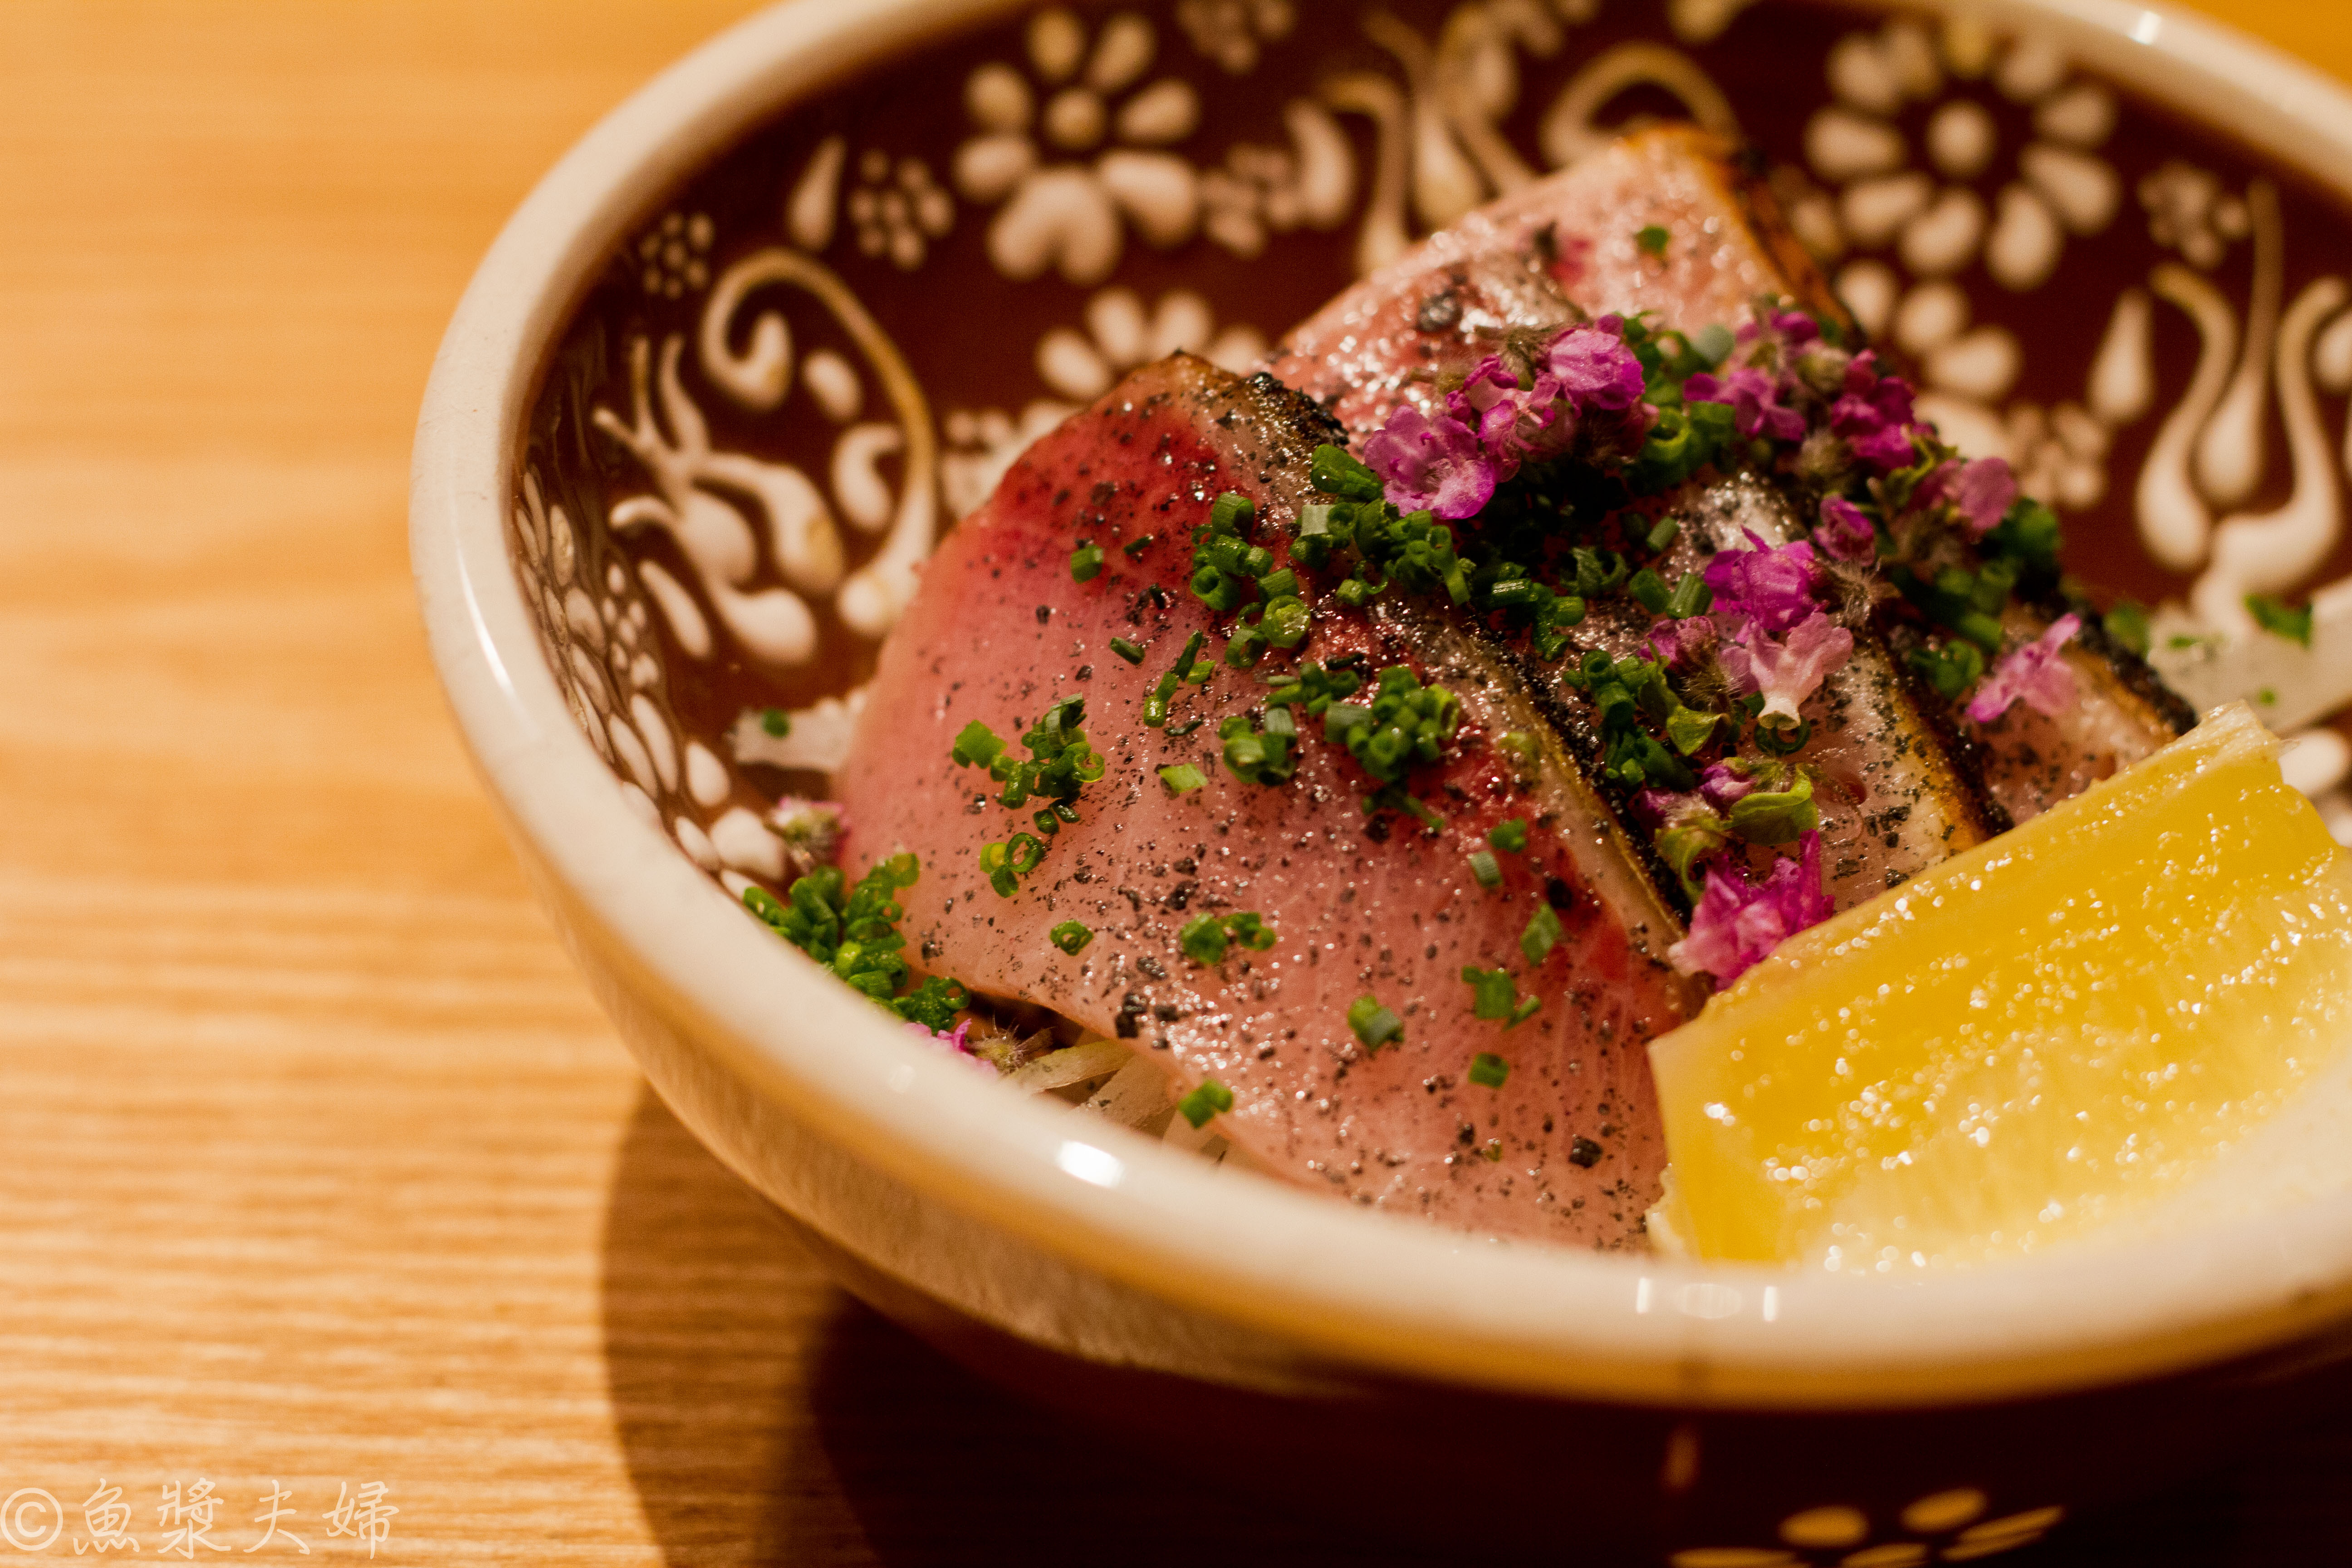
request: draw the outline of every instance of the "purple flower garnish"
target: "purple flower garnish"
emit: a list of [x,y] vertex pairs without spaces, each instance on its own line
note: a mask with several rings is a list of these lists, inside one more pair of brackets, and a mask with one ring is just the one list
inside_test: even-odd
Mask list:
[[1647,637],[1659,662],[1672,668],[1688,668],[1700,664],[1714,653],[1720,637],[1717,626],[1708,616],[1697,616],[1681,619],[1663,618],[1653,624]]
[[1693,374],[1684,384],[1685,400],[1728,405],[1735,410],[1735,426],[1747,437],[1764,436],[1781,441],[1802,440],[1807,431],[1803,416],[1780,401],[1794,391],[1793,380],[1751,366],[1733,370],[1723,379],[1706,373]]
[[1740,693],[1760,692],[1766,700],[1759,719],[1770,718],[1790,726],[1801,722],[1801,709],[1828,674],[1842,665],[1853,651],[1853,635],[1817,610],[1791,629],[1784,640],[1776,642],[1751,622],[1741,639],[1726,646],[1722,657],[1724,668]]
[[1642,397],[1646,385],[1640,362],[1622,341],[1622,318],[1609,315],[1591,327],[1570,328],[1555,338],[1546,349],[1540,370],[1557,381],[1560,393],[1577,410],[1598,409],[1620,412],[1633,407]]
[[1824,498],[1812,538],[1831,558],[1848,563],[1866,563],[1876,559],[1876,538],[1871,520],[1857,505],[1841,496],[1833,495]]
[[1785,352],[1798,352],[1820,339],[1820,329],[1814,319],[1803,312],[1773,310],[1769,311],[1756,310],[1737,331],[1736,342],[1744,347],[1762,339],[1777,344]]
[[1746,531],[1750,549],[1720,551],[1706,565],[1703,578],[1712,595],[1715,613],[1743,616],[1767,632],[1782,632],[1814,612],[1813,593],[1819,575],[1811,545],[1802,540],[1770,548],[1753,530]]
[[998,1076],[995,1068],[971,1052],[969,1041],[972,1020],[966,1018],[960,1021],[952,1031],[932,1029],[919,1022],[908,1021],[906,1026],[908,1030],[992,1078]]
[[1820,834],[1811,831],[1803,836],[1800,859],[1780,858],[1761,883],[1748,883],[1743,876],[1718,864],[1708,866],[1704,892],[1691,920],[1687,936],[1668,950],[1669,960],[1684,973],[1707,973],[1726,985],[1772,952],[1790,936],[1822,921],[1834,908],[1822,885]]
[[1699,803],[1694,795],[1652,788],[1641,791],[1634,797],[1633,807],[1640,818],[1653,827],[1669,823]]
[[2070,612],[2053,623],[2037,641],[2022,645],[2008,654],[1978,689],[1966,709],[1969,719],[1985,725],[2000,718],[2020,699],[2042,715],[2053,717],[2066,710],[2077,698],[2075,677],[2061,650],[2082,628],[2081,617]]
[[1407,511],[1425,509],[1448,521],[1475,516],[1492,496],[1497,475],[1472,428],[1445,415],[1431,420],[1408,403],[1392,410],[1384,427],[1366,438],[1362,459],[1383,479],[1387,499]]
[[1979,539],[2000,524],[2018,498],[2020,486],[2008,461],[1997,457],[1944,464],[1937,472],[1943,496],[1954,505],[1970,539]]
[[1725,763],[1718,762],[1709,765],[1701,778],[1700,792],[1706,802],[1720,811],[1726,811],[1757,787],[1755,781],[1736,772]]
[[1560,402],[1559,384],[1548,374],[1538,374],[1533,388],[1523,388],[1499,356],[1490,356],[1472,371],[1460,389],[1447,395],[1447,410],[1454,419],[1475,432],[1499,482],[1511,478],[1523,461],[1555,456],[1566,448],[1576,429],[1575,410]]
[[1912,387],[1899,377],[1880,375],[1873,350],[1855,356],[1847,368],[1843,392],[1832,409],[1832,430],[1846,440],[1858,458],[1886,473],[1911,464],[1916,456],[1910,434],[1915,423]]

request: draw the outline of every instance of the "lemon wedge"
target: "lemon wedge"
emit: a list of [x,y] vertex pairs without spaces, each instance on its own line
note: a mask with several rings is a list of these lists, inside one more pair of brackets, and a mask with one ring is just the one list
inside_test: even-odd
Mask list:
[[2308,801],[2281,780],[2274,739],[2242,705],[2217,710],[2192,733],[2086,794],[1790,940],[1651,1047],[1673,1170],[1656,1229],[1700,1258],[1801,1262],[1846,1274],[1903,1272],[2025,1253],[2137,1213],[2178,1191],[2263,1127],[2338,1050],[2352,1025],[2352,859],[2332,841]]

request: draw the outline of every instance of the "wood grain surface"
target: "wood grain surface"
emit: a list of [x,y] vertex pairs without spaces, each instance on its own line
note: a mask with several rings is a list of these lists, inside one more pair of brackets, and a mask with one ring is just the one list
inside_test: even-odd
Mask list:
[[[275,1485],[311,1558],[364,1558],[362,1488],[396,1510],[374,1554],[393,1563],[865,1564],[1446,1562],[1444,1551],[1347,1539],[1308,1518],[1173,1479],[979,1384],[843,1299],[647,1094],[526,893],[444,717],[410,598],[403,524],[409,430],[436,341],[474,262],[535,176],[606,107],[746,6],[740,0],[185,0],[178,5],[12,0],[0,7],[0,1496],[40,1488],[63,1506],[68,1556],[93,1491],[115,1486],[145,1557],[192,1541],[173,1529],[212,1519],[208,1542],[258,1561],[299,1554],[254,1520]],[[2015,1563],[2252,1564],[2336,1560],[2352,1533],[2352,1422],[2336,1421],[2117,1517],[2074,1523]],[[2352,71],[2342,0],[2214,5],[2341,74]]]

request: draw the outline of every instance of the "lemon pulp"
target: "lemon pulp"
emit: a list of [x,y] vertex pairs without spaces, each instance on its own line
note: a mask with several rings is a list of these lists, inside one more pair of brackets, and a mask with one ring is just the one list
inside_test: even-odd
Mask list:
[[1651,1048],[1673,1166],[1664,1227],[1700,1258],[1805,1262],[1848,1273],[1885,1273],[2018,1254],[2114,1220],[2176,1190],[2268,1119],[2337,1047],[2352,1020],[2352,860],[2331,839],[2308,802],[2281,779],[2273,739],[2242,706],[2217,710],[2187,737],[2078,797],[1790,941]]

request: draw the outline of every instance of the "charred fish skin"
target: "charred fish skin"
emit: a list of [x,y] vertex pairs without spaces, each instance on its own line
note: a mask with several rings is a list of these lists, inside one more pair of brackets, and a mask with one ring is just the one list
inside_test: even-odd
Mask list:
[[2062,654],[2075,679],[2075,700],[2058,715],[2045,715],[2021,702],[1990,724],[1976,725],[1953,703],[1949,721],[1955,729],[1973,731],[1980,746],[1987,791],[2016,822],[2027,820],[2153,753],[2196,725],[2196,714],[2144,661],[2109,637],[2096,616],[2054,597],[2034,603],[2011,605],[2002,618],[2005,638],[2017,646],[2035,642],[2062,616],[2074,612],[2082,627]]
[[[1296,777],[1279,787],[1243,782],[1223,763],[1217,721],[1257,710],[1265,687],[1256,674],[1213,665],[1207,685],[1179,689],[1165,729],[1143,724],[1145,704],[1191,635],[1218,630],[1210,610],[1184,589],[1193,529],[1227,489],[1256,500],[1262,541],[1277,549],[1305,492],[1308,452],[1332,432],[1319,410],[1285,390],[1182,358],[1148,368],[1039,444],[942,544],[900,629],[886,646],[851,753],[834,784],[849,815],[845,866],[910,849],[922,877],[903,897],[909,960],[987,994],[1041,1005],[1164,1061],[1180,1086],[1214,1079],[1235,1095],[1220,1129],[1262,1168],[1359,1202],[1489,1234],[1601,1247],[1633,1245],[1664,1158],[1643,1047],[1695,1005],[1693,987],[1662,961],[1675,923],[1626,862],[1612,822],[1549,743],[1532,770],[1495,742],[1531,725],[1527,697],[1443,617],[1404,608],[1375,617],[1319,607],[1307,657],[1373,669],[1398,661],[1458,693],[1462,725],[1444,760],[1410,781],[1447,825],[1432,836],[1408,816],[1366,815],[1370,782],[1342,747],[1303,734]],[[1012,898],[999,897],[978,865],[981,847],[1030,826],[950,755],[958,731],[976,719],[1005,736],[1073,693],[1086,698],[1085,729],[1107,764]],[[1181,932],[1201,914],[1258,913],[1276,942],[1202,963],[1186,953]],[[1541,1006],[1516,1026],[1475,1016],[1463,968],[1507,969]],[[1498,886],[1483,887],[1467,857],[1514,816],[1528,822],[1527,852],[1502,856]],[[1371,1049],[1349,1031],[1348,1007],[1365,994],[1397,1012],[1403,1037]],[[1074,581],[1069,553],[1083,537],[1105,552],[1100,575]],[[1077,956],[1055,950],[1046,931],[1074,919],[1095,933]],[[1560,934],[1538,958],[1522,948],[1540,909]],[[1481,1052],[1508,1063],[1499,1088],[1467,1076]],[[1159,770],[1197,767],[1202,784],[1178,795]],[[1114,636],[1142,648],[1135,665],[1109,650]]]
[[[1840,616],[1855,639],[1853,651],[1802,709],[1811,737],[1789,761],[1818,770],[1823,783],[1816,792],[1826,883],[1837,908],[1852,907],[2006,828],[2006,817],[1982,789],[1922,700],[1934,696],[1911,676],[1864,613]],[[1760,477],[1746,471],[1693,482],[1660,515],[1679,525],[1675,541],[1653,564],[1667,582],[1699,571],[1723,550],[1747,548],[1758,539],[1774,546],[1802,536],[1784,491]],[[1597,602],[1578,631],[1577,644],[1621,658],[1648,656],[1653,616],[1637,604],[1619,598]],[[1583,697],[1564,682],[1559,669],[1538,667],[1529,673],[1548,686],[1562,710],[1591,722]],[[1610,797],[1629,818],[1636,816],[1632,793],[1612,788]],[[1689,902],[1678,881],[1669,880],[1675,907],[1686,915]]]

